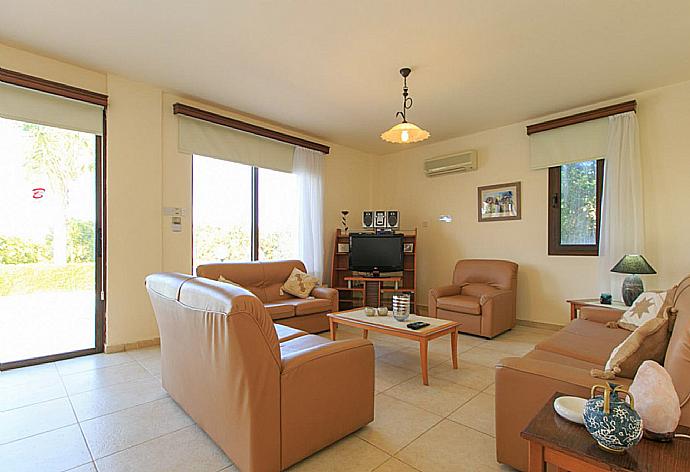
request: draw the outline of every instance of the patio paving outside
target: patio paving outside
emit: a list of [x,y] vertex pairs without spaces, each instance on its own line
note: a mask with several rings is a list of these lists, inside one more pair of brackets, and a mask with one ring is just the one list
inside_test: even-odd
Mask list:
[[4,363],[95,347],[95,300],[93,291],[54,291],[0,296],[0,363]]

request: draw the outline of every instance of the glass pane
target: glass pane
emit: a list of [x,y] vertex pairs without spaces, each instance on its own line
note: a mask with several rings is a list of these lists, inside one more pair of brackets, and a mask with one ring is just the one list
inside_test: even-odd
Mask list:
[[597,178],[596,174],[597,160],[561,165],[561,245],[596,245],[596,186]]
[[298,257],[298,237],[297,233],[298,221],[298,204],[297,181],[295,174],[281,172],[265,169],[259,169],[259,256],[260,260],[269,260],[292,259]]
[[222,160],[194,155],[193,161],[193,267],[206,263],[229,261],[251,261],[251,167]]
[[23,360],[95,347],[95,293],[96,139],[95,135],[0,118],[0,248],[0,363]]

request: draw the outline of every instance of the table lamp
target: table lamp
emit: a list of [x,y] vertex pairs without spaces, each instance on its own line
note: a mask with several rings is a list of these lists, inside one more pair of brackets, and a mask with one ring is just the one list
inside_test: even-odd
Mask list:
[[644,290],[644,286],[639,274],[656,274],[656,272],[642,255],[630,254],[632,255],[625,255],[611,270],[611,272],[630,274],[625,279],[622,286],[622,294],[623,300],[626,306],[631,306],[635,300]]

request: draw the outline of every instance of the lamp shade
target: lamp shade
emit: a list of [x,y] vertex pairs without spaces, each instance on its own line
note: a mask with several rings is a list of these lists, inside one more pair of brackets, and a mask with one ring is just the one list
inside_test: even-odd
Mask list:
[[394,126],[387,131],[381,134],[381,138],[387,142],[404,144],[422,141],[430,137],[430,133],[409,122],[404,122]]
[[625,255],[611,270],[611,272],[630,274],[656,274],[656,272],[642,255]]

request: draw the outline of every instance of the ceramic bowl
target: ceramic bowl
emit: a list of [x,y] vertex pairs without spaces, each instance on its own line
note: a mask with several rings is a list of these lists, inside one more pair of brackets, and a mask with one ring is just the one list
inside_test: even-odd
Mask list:
[[368,316],[376,316],[376,310],[372,307],[365,307],[364,310],[365,315]]
[[570,421],[580,424],[584,424],[584,410],[587,399],[572,396],[563,396],[554,400],[554,409],[560,416]]
[[388,308],[386,307],[379,307],[377,310],[378,316],[387,316],[388,314]]

